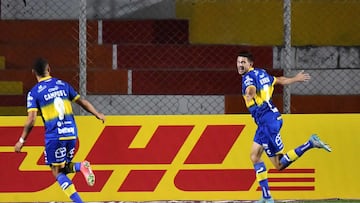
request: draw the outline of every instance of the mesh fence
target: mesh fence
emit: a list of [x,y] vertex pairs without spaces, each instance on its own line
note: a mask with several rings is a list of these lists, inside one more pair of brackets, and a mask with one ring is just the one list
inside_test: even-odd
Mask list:
[[[290,87],[277,90],[276,94],[284,98],[283,111],[290,113],[291,95],[360,95],[360,57],[360,24],[356,22],[360,17],[360,2],[351,0],[310,1],[306,0],[289,1],[268,0],[264,1],[240,0],[82,0],[1,0],[0,19],[0,91],[1,102],[0,109],[2,115],[25,115],[25,93],[37,82],[31,74],[30,68],[35,58],[41,56],[49,59],[52,76],[66,80],[105,114],[219,114],[226,113],[235,105],[241,105],[241,79],[236,70],[236,56],[240,50],[250,50],[255,55],[255,66],[264,68],[274,75],[293,75],[302,69],[312,74],[312,80],[307,83],[295,84]],[[237,97],[236,102],[227,103],[228,97]],[[74,106],[76,113],[83,114],[78,108]]]

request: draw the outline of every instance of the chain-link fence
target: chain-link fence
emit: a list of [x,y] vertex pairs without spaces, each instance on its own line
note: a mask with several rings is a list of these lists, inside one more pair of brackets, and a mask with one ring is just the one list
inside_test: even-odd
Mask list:
[[[52,75],[70,82],[82,95],[88,99],[100,110],[106,114],[205,114],[246,113],[241,94],[241,79],[236,70],[236,56],[240,50],[250,50],[255,56],[255,66],[265,68],[274,75],[292,75],[303,69],[312,75],[312,81],[278,89],[274,96],[284,113],[309,111],[301,110],[305,96],[323,95],[325,100],[320,100],[316,97],[305,97],[312,102],[324,103],[334,102],[338,104],[345,99],[353,102],[348,105],[359,103],[360,85],[359,81],[360,73],[360,24],[356,22],[360,17],[360,2],[351,0],[331,0],[323,1],[309,0],[285,1],[271,0],[257,1],[247,0],[79,0],[0,0],[0,98],[0,115],[25,115],[25,93],[37,82],[31,74],[30,68],[35,58],[41,56],[49,59]],[[351,108],[347,107],[346,111],[354,112],[359,111],[359,107]],[[330,106],[341,111],[342,106]],[[82,114],[81,110],[75,107],[77,113]]]

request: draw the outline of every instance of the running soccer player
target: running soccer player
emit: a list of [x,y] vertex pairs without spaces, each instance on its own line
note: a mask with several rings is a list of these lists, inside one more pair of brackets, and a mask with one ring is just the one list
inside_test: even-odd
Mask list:
[[280,113],[271,100],[275,84],[286,85],[298,82],[302,82],[310,80],[310,75],[302,71],[293,77],[275,77],[269,74],[263,69],[253,67],[254,60],[252,54],[249,52],[241,52],[237,58],[237,69],[239,74],[242,75],[242,93],[246,106],[257,124],[257,129],[253,140],[253,144],[251,150],[250,157],[255,169],[257,180],[262,190],[262,197],[257,203],[273,203],[274,201],[270,193],[267,177],[267,170],[265,165],[261,158],[264,151],[267,155],[276,169],[281,170],[286,168],[310,149],[315,148],[322,148],[331,153],[331,148],[323,142],[320,139],[317,135],[313,134],[308,141],[296,148],[289,151],[285,154],[283,154],[284,145],[280,136],[280,132],[283,122]]
[[82,172],[89,186],[93,186],[95,182],[95,176],[91,169],[89,161],[77,162],[71,162],[74,155],[77,136],[77,128],[72,109],[71,102],[75,102],[87,111],[94,115],[104,123],[105,119],[105,115],[97,111],[91,103],[84,99],[75,91],[73,87],[66,82],[50,76],[50,67],[48,63],[45,59],[40,58],[35,61],[32,71],[35,75],[38,82],[27,94],[27,108],[28,114],[23,131],[18,141],[15,145],[15,151],[20,152],[25,142],[35,123],[38,111],[40,113],[44,123],[45,131],[45,163],[51,167],[52,173],[56,179],[64,193],[74,202],[79,203],[83,202],[76,190],[74,185],[67,175],[69,173]]

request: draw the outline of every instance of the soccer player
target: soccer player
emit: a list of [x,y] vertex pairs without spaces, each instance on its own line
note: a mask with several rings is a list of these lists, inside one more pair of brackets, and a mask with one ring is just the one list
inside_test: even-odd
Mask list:
[[81,198],[77,192],[73,183],[67,176],[68,173],[81,172],[87,181],[88,185],[93,186],[95,182],[95,176],[91,169],[89,161],[77,162],[71,162],[74,155],[77,136],[77,128],[72,110],[71,101],[76,103],[99,119],[104,123],[105,119],[105,115],[97,111],[91,103],[84,99],[75,91],[73,87],[66,82],[50,76],[50,67],[48,63],[45,59],[40,58],[35,61],[32,71],[35,75],[38,82],[27,94],[27,107],[28,115],[21,135],[18,141],[15,145],[15,151],[20,152],[25,142],[35,123],[38,111],[41,115],[45,129],[45,163],[51,167],[52,173],[56,179],[64,193],[73,201],[79,203],[83,202]]
[[237,69],[239,74],[242,75],[242,93],[246,106],[257,124],[257,129],[253,140],[253,144],[251,149],[250,158],[254,166],[256,176],[262,190],[262,198],[257,202],[262,203],[273,203],[274,201],[270,193],[267,177],[267,170],[265,165],[261,158],[264,151],[267,155],[276,169],[281,170],[285,169],[293,162],[304,154],[307,150],[314,148],[322,148],[331,153],[331,148],[326,144],[315,134],[311,135],[309,140],[296,148],[289,151],[285,154],[283,154],[284,145],[280,136],[280,132],[283,122],[280,113],[273,103],[272,98],[273,91],[276,84],[285,85],[291,84],[297,82],[302,82],[310,80],[310,75],[302,71],[293,77],[275,77],[269,74],[263,69],[253,67],[254,59],[250,52],[240,52],[237,58]]

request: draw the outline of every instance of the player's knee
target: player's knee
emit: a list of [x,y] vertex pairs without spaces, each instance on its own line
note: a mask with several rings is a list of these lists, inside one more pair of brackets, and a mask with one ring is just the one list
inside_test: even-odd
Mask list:
[[250,154],[250,160],[251,160],[253,164],[260,162],[260,157],[259,157],[255,154]]
[[286,168],[288,166],[286,166],[281,163],[281,160],[284,155],[282,154],[278,154],[277,157],[277,163],[275,167],[276,169],[280,171]]
[[280,171],[286,168],[287,167],[284,167],[281,163],[276,165],[275,166],[276,170]]
[[277,154],[276,156],[271,158],[271,160],[275,169],[279,170],[279,171],[284,169],[285,168],[282,164],[281,161],[280,161],[283,156],[283,154]]
[[59,166],[57,166],[50,164],[51,171],[54,177],[57,178],[57,177],[61,172],[62,174],[61,169]]

